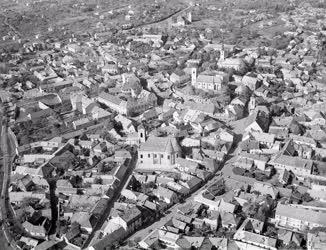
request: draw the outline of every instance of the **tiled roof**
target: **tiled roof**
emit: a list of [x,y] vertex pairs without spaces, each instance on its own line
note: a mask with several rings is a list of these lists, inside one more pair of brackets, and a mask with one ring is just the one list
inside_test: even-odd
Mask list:
[[284,155],[282,155],[271,161],[271,164],[278,164],[292,167],[301,168],[308,170],[311,170],[313,163],[313,161],[305,159],[303,159],[299,157],[295,157]]
[[292,205],[286,205],[279,203],[277,206],[276,211],[276,215],[282,216],[308,222],[310,223],[314,223],[326,226],[326,213],[314,211],[300,207],[290,206]]
[[149,137],[147,141],[145,143],[141,144],[139,151],[158,152],[163,152],[161,153],[168,152],[178,152],[180,151],[180,147],[176,139],[172,137]]
[[257,243],[260,244],[271,247],[275,248],[276,246],[277,239],[272,238],[254,233],[246,231],[239,231],[241,232],[237,232],[234,237],[237,241],[238,240],[250,243],[257,244]]
[[121,99],[115,96],[109,94],[105,92],[101,92],[99,95],[99,98],[101,98],[105,100],[106,101],[113,103],[117,105],[120,105],[122,101]]

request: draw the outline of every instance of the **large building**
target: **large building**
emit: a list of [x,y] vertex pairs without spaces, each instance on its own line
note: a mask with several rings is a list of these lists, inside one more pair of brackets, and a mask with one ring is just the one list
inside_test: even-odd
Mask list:
[[146,169],[161,170],[168,170],[174,168],[176,158],[181,156],[181,149],[177,142],[176,138],[170,137],[153,137],[148,138],[145,142],[141,144],[138,153],[138,168]]
[[98,97],[98,101],[113,110],[121,114],[123,114],[127,115],[128,112],[127,107],[127,102],[123,100],[116,96],[103,92],[101,92]]
[[227,58],[223,60],[220,60],[218,63],[218,67],[221,68],[229,69],[233,69],[237,71],[239,71],[243,70],[246,66],[244,62],[241,58]]
[[98,101],[113,110],[121,114],[127,115],[131,115],[140,114],[152,107],[155,107],[157,104],[157,98],[155,94],[146,90],[141,90],[141,92],[136,96],[138,97],[131,97],[125,100],[117,96],[112,95],[104,92],[101,92],[98,97]]
[[212,91],[216,92],[221,90],[223,85],[227,83],[228,81],[228,74],[227,74],[223,72],[206,73],[202,73],[198,75],[197,74],[197,68],[192,68],[192,77],[191,81],[193,86],[198,89],[201,89],[207,91]]
[[272,165],[277,169],[281,169],[279,170],[285,169],[289,171],[292,171],[295,175],[305,177],[307,177],[311,175],[313,167],[313,161],[311,160],[303,159],[299,157],[295,156],[282,155],[276,158],[275,158],[268,163]]
[[326,213],[309,209],[302,207],[298,207],[291,205],[285,205],[279,203],[276,209],[275,216],[275,221],[278,226],[291,228],[303,231],[307,229],[311,229],[317,227],[326,227]]

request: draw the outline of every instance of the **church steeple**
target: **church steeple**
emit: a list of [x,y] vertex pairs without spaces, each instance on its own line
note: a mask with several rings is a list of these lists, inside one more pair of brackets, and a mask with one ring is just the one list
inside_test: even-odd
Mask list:
[[248,107],[249,113],[251,113],[256,107],[256,99],[253,95],[252,97],[251,95]]
[[144,143],[146,141],[147,137],[146,129],[145,128],[143,124],[140,124],[137,129],[138,131],[138,138],[140,143]]
[[225,48],[223,43],[222,46],[220,53],[220,61],[224,61],[225,59]]

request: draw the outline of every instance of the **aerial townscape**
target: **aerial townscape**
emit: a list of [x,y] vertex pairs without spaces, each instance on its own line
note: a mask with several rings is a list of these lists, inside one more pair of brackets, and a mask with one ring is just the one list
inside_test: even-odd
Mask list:
[[151,1],[135,0],[59,0],[2,0],[0,4],[0,157],[0,250],[101,250],[118,249],[253,250],[298,249],[326,250],[326,2],[322,0],[155,0]]

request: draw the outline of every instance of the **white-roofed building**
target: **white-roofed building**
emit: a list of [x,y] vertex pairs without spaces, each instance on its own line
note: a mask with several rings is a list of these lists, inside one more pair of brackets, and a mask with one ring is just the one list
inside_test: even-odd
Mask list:
[[310,229],[318,227],[326,227],[326,212],[316,211],[302,207],[298,207],[293,205],[287,205],[279,203],[276,209],[275,216],[275,221],[278,226],[291,228],[304,231],[302,230]]

